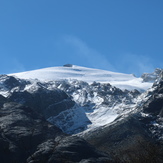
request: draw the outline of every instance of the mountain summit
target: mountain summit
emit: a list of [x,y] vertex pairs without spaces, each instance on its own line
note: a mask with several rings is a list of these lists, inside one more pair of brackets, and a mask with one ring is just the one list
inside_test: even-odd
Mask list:
[[64,79],[71,80],[75,79],[77,80],[84,81],[90,83],[96,82],[105,83],[109,83],[114,86],[124,90],[124,89],[131,90],[138,89],[136,90],[142,91],[146,90],[152,86],[152,82],[143,82],[145,81],[141,78],[137,78],[132,74],[128,74],[113,72],[104,70],[89,68],[74,65],[70,64],[67,64],[61,67],[54,67],[46,68],[30,71],[23,72],[19,73],[11,74],[9,75],[15,76],[22,79],[37,79],[43,81],[66,80]]

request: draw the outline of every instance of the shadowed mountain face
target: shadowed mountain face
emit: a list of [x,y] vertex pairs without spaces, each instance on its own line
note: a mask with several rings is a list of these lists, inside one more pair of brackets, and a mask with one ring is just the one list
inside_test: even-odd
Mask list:
[[150,135],[149,128],[145,126],[145,123],[143,123],[139,120],[138,119],[137,115],[131,115],[123,119],[117,119],[117,122],[108,126],[106,126],[102,128],[97,129],[94,131],[86,134],[82,136],[83,138],[93,145],[98,149],[106,152],[114,157],[115,160],[119,162],[148,162],[152,163],[155,162],[159,162],[161,163],[163,159],[162,155],[163,149],[162,142],[158,141]]
[[11,101],[18,102],[33,108],[34,110],[43,115],[46,119],[50,117],[51,116],[55,116],[59,114],[61,112],[65,110],[69,109],[75,105],[75,101],[74,103],[69,96],[64,92],[58,89],[53,90],[51,91],[44,88],[39,87],[35,92],[30,93],[26,91],[22,92],[14,92],[7,98]]
[[5,103],[4,106],[0,110],[0,159],[2,163],[6,163],[15,162],[19,163],[26,162],[30,163],[47,162],[51,163],[54,162],[58,163],[63,162],[79,162],[83,160],[87,161],[91,158],[96,162],[101,162],[105,161],[110,162],[111,160],[107,155],[99,152],[85,141],[83,139],[73,136],[68,137],[64,134],[63,134],[61,130],[47,122],[43,117],[35,112],[31,108],[15,103]]
[[[82,81],[74,80],[70,81],[66,80],[43,82],[36,80],[26,80],[15,78],[11,76],[2,75],[0,78],[0,159],[2,163],[19,162],[37,163],[41,162],[70,163],[77,163],[75,162],[85,163],[92,162],[90,163],[128,162],[145,163],[143,162],[156,163],[162,163],[163,159],[162,155],[163,151],[163,81],[160,76],[154,84],[152,88],[146,92],[142,93],[136,90],[122,90],[113,86],[108,83],[99,83],[95,82],[91,84]],[[77,136],[64,134],[66,133],[73,134],[78,132]]]

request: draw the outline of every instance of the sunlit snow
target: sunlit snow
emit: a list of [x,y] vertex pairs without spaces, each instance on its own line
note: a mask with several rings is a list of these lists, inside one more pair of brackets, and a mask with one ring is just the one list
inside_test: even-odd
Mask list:
[[152,83],[146,82],[142,82],[142,78],[138,78],[136,77],[132,74],[127,74],[119,73],[103,70],[89,68],[77,66],[73,65],[72,67],[53,67],[35,70],[31,71],[22,72],[20,73],[10,74],[8,75],[13,75],[23,79],[38,79],[42,81],[46,81],[66,79],[70,80],[73,79],[81,80],[86,82],[91,83],[95,81],[98,82],[104,83],[108,83],[121,89],[126,89],[130,90],[137,89],[141,91],[146,90],[152,86]]

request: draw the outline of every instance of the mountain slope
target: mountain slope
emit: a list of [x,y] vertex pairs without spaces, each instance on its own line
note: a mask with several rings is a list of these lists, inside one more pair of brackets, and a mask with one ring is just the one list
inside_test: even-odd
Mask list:
[[116,120],[111,123],[101,127],[99,127],[91,131],[86,131],[80,134],[80,136],[99,149],[103,151],[107,151],[107,153],[112,153],[118,162],[135,162],[141,163],[145,162],[156,163],[154,162],[161,163],[163,160],[163,155],[162,157],[163,147],[163,89],[163,78],[158,82],[156,82],[150,90],[145,93],[141,95],[142,99],[147,99],[140,105],[136,105],[134,110],[132,112],[119,116]]
[[89,68],[72,65],[68,66],[47,68],[30,71],[28,71],[20,73],[10,74],[22,79],[36,79],[36,78],[42,81],[52,81],[56,80],[67,79],[72,80],[70,79],[75,79],[83,81],[90,83],[94,82],[94,81],[102,83],[109,83],[112,85],[122,89],[126,89],[131,90],[135,89],[140,90],[145,90],[151,87],[152,83],[148,82],[143,82],[143,79],[141,78],[137,78],[133,75],[131,74],[127,74],[119,73],[103,70]]
[[[0,158],[5,159],[4,157],[25,160],[30,163],[35,162],[87,162],[136,162],[141,163],[145,162],[154,163],[152,162],[162,163],[163,139],[163,121],[162,117],[163,113],[163,70],[158,70],[150,74],[145,74],[142,79],[130,75],[86,68],[71,65],[67,65],[63,67],[43,69],[34,71],[21,73],[16,75],[20,75],[20,78],[6,75],[0,75],[0,119],[1,123],[0,134],[0,140],[1,150]],[[150,85],[157,79],[152,87],[146,91],[142,92],[142,88],[145,90],[144,84]],[[124,89],[118,88],[110,84],[111,82],[114,84],[118,82]],[[62,132],[69,134],[74,134],[78,137],[65,137]],[[95,150],[94,147],[105,152],[108,154],[101,154]],[[90,147],[84,140],[79,138],[82,137],[94,146]],[[39,139],[33,144],[30,142],[37,137]],[[59,141],[55,134],[56,130],[59,134]],[[137,90],[131,88],[136,88],[134,83],[138,82]],[[35,132],[33,132],[33,126],[37,126]],[[82,81],[81,73],[82,74],[85,81]],[[51,134],[51,128],[55,132]],[[34,79],[37,75],[38,79]],[[76,79],[78,74],[78,80]]]
[[84,162],[81,160],[89,161],[89,159],[94,159],[93,163],[97,162],[102,163],[105,161],[109,162],[113,162],[109,156],[98,151],[92,146],[82,139],[78,137],[72,136],[68,136],[62,133],[61,130],[47,122],[42,116],[34,111],[30,108],[26,106],[11,102],[7,102],[9,103],[4,103],[4,106],[0,110],[0,157],[1,163],[24,163],[22,162],[31,163],[66,163],[70,162],[73,163],[80,162]]

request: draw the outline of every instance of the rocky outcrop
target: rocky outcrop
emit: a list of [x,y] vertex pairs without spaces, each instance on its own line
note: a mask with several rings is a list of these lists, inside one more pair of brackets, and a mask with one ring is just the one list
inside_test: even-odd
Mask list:
[[[62,135],[62,132],[57,128],[52,125],[48,124],[43,117],[38,114],[28,107],[19,104],[13,103],[5,103],[3,108],[0,109],[0,130],[1,140],[0,138],[1,150],[0,159],[2,163],[9,162],[25,162],[25,161],[28,157],[30,155],[36,150],[38,145],[48,139],[58,137],[56,136]],[[4,144],[3,146],[1,145]]]
[[75,102],[71,100],[71,99],[65,92],[58,89],[50,90],[45,89],[47,88],[40,88],[33,92],[31,93],[27,91],[19,92],[14,92],[8,97],[9,101],[12,101],[23,104],[32,108],[39,113],[43,115],[46,119],[52,116],[56,116],[57,115],[61,112],[65,110],[69,109],[75,105]]
[[73,67],[73,65],[71,64],[67,64],[63,65],[63,67]]
[[[28,162],[31,163],[38,163],[43,160],[49,160],[46,162],[50,163],[54,163],[53,162],[57,163],[68,162],[71,160],[72,163],[75,162],[73,163],[81,162],[79,163],[85,162],[89,162],[89,160],[94,160],[90,162],[97,163],[97,162],[102,163],[110,163],[114,162],[113,160],[108,157],[108,155],[101,153],[96,150],[90,145],[87,142],[80,138],[73,136],[72,137],[68,137],[61,139],[57,145],[56,146],[52,140],[48,140],[50,141],[44,143],[39,146],[40,147],[33,155],[28,158]],[[46,149],[45,147],[46,145]]]
[[141,78],[142,78],[144,82],[153,82],[160,77],[160,76],[163,72],[163,70],[158,68],[156,69],[155,70],[153,73],[146,73],[142,74]]
[[19,79],[12,76],[2,75],[0,75],[0,91],[5,91],[3,90],[7,91],[12,92],[12,89],[18,90],[22,90],[24,89],[26,85],[30,84],[31,83],[27,80]]
[[4,96],[0,95],[0,106],[1,108],[6,101],[7,103],[7,100]]
[[145,103],[143,108],[143,112],[156,116],[160,116],[163,117],[163,78],[157,83],[158,82],[154,83],[153,88],[153,93],[150,97]]

